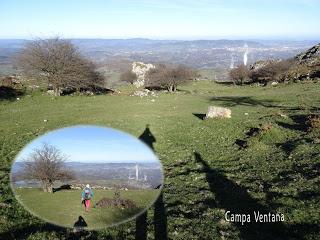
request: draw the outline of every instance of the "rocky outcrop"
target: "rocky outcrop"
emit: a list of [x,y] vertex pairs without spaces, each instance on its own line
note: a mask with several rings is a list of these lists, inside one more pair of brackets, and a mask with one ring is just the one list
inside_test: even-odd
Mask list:
[[156,67],[152,64],[146,64],[142,62],[133,62],[132,65],[132,72],[136,74],[137,75],[137,79],[133,84],[137,87],[139,87],[144,86],[146,78],[146,75],[149,70],[154,68]]
[[294,63],[287,73],[284,74],[284,80],[286,81],[295,80],[293,81],[302,80],[319,80],[320,78],[320,44],[318,44],[313,47],[302,53],[297,55],[294,59]]
[[278,59],[270,59],[268,60],[262,60],[258,61],[251,65],[250,66],[250,70],[253,71],[257,71],[271,64],[275,64],[280,62],[282,60]]
[[304,52],[299,54],[293,58],[285,60],[271,60],[259,61],[250,66],[251,75],[251,79],[255,82],[287,82],[291,81],[312,80],[320,80],[320,44],[318,44]]
[[306,51],[302,53],[297,55],[295,58],[299,63],[301,63],[309,60],[313,58],[317,58],[320,57],[320,43],[316,45]]

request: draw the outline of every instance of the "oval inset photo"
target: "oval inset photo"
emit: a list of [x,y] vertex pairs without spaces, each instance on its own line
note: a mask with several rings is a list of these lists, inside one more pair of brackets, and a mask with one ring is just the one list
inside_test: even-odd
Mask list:
[[134,218],[151,206],[159,196],[163,182],[162,165],[150,147],[155,139],[147,126],[139,139],[128,134],[114,129],[94,126],[74,126],[53,131],[39,137],[26,146],[17,156],[11,168],[11,186],[19,202],[31,213],[48,222],[61,226],[75,228],[95,229],[102,228],[122,223]]

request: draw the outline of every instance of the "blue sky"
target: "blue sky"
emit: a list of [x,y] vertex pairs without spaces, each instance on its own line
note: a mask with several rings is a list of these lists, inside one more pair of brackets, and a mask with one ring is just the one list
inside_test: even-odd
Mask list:
[[110,128],[106,128],[90,126],[74,126],[76,127],[65,128],[50,132],[36,139],[29,144],[20,152],[16,158],[17,161],[21,161],[29,155],[35,148],[39,148],[45,143],[55,146],[57,148],[68,157],[67,161],[88,162],[94,162],[98,163],[105,162],[153,162],[158,161],[157,157],[154,154],[146,145],[136,138],[127,134]]
[[3,0],[2,0],[0,0],[0,38],[23,38],[46,37],[56,35],[69,38],[123,38],[144,37],[158,39],[209,39],[226,38],[237,39],[243,38],[290,39],[320,39],[319,25],[320,21],[320,0],[314,0]]

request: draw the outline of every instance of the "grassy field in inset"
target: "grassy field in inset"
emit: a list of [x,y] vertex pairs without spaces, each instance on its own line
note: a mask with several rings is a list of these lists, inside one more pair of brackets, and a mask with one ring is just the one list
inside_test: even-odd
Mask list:
[[[146,124],[150,124],[150,129],[156,140],[154,147],[164,167],[163,201],[157,206],[148,211],[147,227],[149,239],[153,239],[160,232],[167,234],[170,239],[207,239],[305,239],[310,240],[319,238],[320,212],[319,172],[320,160],[320,139],[319,128],[308,128],[307,117],[312,113],[318,113],[320,104],[320,82],[304,82],[262,87],[254,86],[236,86],[205,81],[197,81],[181,88],[175,93],[159,93],[157,97],[138,97],[130,96],[130,88],[120,89],[122,94],[94,96],[64,96],[55,98],[39,92],[24,96],[17,100],[0,102],[0,180],[0,201],[11,205],[6,208],[0,208],[0,231],[4,237],[13,236],[18,239],[32,228],[33,239],[64,239],[66,232],[43,229],[44,223],[26,212],[16,201],[10,189],[9,178],[10,167],[15,156],[29,141],[51,130],[78,124],[91,124],[120,129],[138,137],[145,130]],[[263,211],[280,212],[284,214],[285,222],[278,223],[276,228],[263,224],[232,224],[225,221],[224,216],[226,210],[247,212],[254,207]],[[135,221],[97,233],[98,240],[111,236],[115,239],[134,239]],[[232,110],[232,119],[201,120],[209,105],[227,107]],[[247,141],[247,148],[241,149],[234,143],[238,140]],[[253,128],[260,128],[264,130],[252,136],[246,135]]]
[[94,190],[94,197],[92,198],[90,212],[85,212],[82,204],[81,203],[81,190],[63,190],[53,193],[47,193],[39,189],[17,188],[19,189],[15,189],[16,196],[23,205],[30,211],[41,218],[58,225],[72,227],[81,215],[87,224],[87,229],[101,228],[109,226],[129,219],[133,217],[151,205],[157,197],[159,193],[159,190],[136,190],[120,191],[122,199],[131,199],[136,204],[137,208],[135,209],[124,209],[113,207],[98,208],[93,208],[94,204],[104,197],[113,199],[114,191],[108,190]]

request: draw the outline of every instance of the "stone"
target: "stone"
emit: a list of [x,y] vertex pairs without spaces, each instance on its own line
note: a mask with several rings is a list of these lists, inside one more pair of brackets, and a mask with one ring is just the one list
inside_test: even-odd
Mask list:
[[137,88],[145,85],[146,75],[149,70],[154,68],[156,67],[152,64],[146,64],[142,62],[133,62],[132,65],[132,72],[136,74],[137,76],[137,80],[133,83]]
[[278,84],[278,82],[276,81],[274,81],[270,84],[273,86],[277,86]]
[[231,110],[227,108],[213,106],[209,106],[208,109],[208,111],[205,117],[205,119],[216,118],[231,118]]
[[156,93],[147,89],[143,89],[145,90],[139,90],[134,92],[129,96],[138,96],[142,98],[143,97],[151,96],[153,97],[157,97]]
[[47,94],[51,95],[55,95],[55,94],[54,90],[47,90]]

